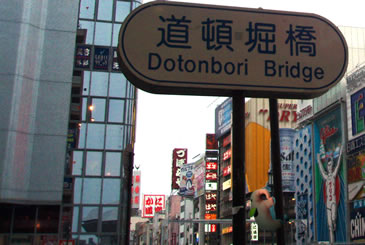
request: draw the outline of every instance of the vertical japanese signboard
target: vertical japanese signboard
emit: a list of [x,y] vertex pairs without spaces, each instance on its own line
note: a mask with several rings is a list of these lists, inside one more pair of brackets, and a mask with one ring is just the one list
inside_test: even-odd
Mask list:
[[177,148],[173,149],[172,175],[172,189],[179,189],[180,187],[180,179],[181,167],[185,164],[187,163],[187,149],[185,148]]
[[323,17],[312,14],[206,5],[165,1],[156,1],[142,5],[130,13],[123,23],[119,35],[118,51],[121,69],[129,80],[140,88],[153,93],[217,95],[231,95],[233,90],[245,90],[247,96],[301,98],[312,98],[324,93],[338,82],[346,71],[348,55],[345,39],[336,26]]
[[314,148],[315,170],[315,196],[317,231],[318,241],[342,242],[346,242],[346,222],[342,222],[347,218],[346,209],[346,199],[345,166],[343,154],[343,137],[341,107],[340,106],[314,121],[313,127],[314,131]]
[[140,205],[139,206],[140,200],[140,194],[141,176],[141,171],[139,170],[135,170],[133,171],[132,188],[132,198],[131,203],[132,201],[132,208],[136,208],[139,209]]
[[143,208],[142,217],[145,218],[153,218],[155,213],[157,213],[165,209],[165,195],[144,195],[143,198]]

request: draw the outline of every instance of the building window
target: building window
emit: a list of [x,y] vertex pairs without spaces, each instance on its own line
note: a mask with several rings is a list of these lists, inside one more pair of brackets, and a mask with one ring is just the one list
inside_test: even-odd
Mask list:
[[102,232],[116,232],[117,230],[118,211],[118,207],[104,207],[102,213]]
[[121,153],[119,152],[106,152],[105,164],[105,168],[104,175],[108,177],[119,177],[120,175],[121,157]]
[[90,116],[90,121],[93,122],[104,122],[105,120],[105,115],[106,99],[100,98],[91,98],[90,104],[88,108],[89,108]]
[[90,151],[88,151],[86,157],[86,166],[85,175],[88,176],[99,176],[101,175],[102,159],[102,152]]
[[96,45],[109,46],[111,45],[112,29],[112,25],[111,23],[97,22],[96,21],[95,30],[95,37],[94,44]]
[[123,74],[119,73],[112,73],[110,74],[110,78],[109,97],[111,97],[122,98],[126,96],[126,91],[127,81]]
[[72,175],[82,175],[82,171],[83,157],[83,152],[81,151],[73,151],[72,162]]
[[99,216],[99,207],[95,206],[88,206],[82,208],[82,216],[81,231],[84,232],[97,232]]
[[113,1],[109,0],[99,0],[98,11],[98,20],[100,20],[111,21],[112,19]]
[[89,125],[88,123],[88,128],[87,133],[88,131],[87,138],[87,142],[86,147],[90,149],[103,149],[104,145],[104,141],[105,125],[103,124],[96,124],[90,123]]
[[85,40],[85,44],[93,44],[94,30],[94,22],[90,21],[79,21],[78,29],[85,30],[86,36]]
[[117,123],[123,123],[124,119],[124,106],[125,102],[124,100],[110,99],[109,102],[109,106],[108,113],[109,111],[108,118],[108,122]]
[[85,19],[94,19],[95,4],[95,0],[84,0],[80,1],[80,12],[79,17]]
[[122,125],[107,125],[106,139],[106,143],[105,148],[109,150],[121,150],[124,148],[123,144],[124,126]]
[[101,179],[99,178],[86,178],[85,177],[83,186],[82,203],[85,204],[98,204],[100,203],[101,185]]
[[104,72],[92,72],[91,84],[90,93],[91,96],[102,96],[106,97],[107,96],[108,86],[108,73]]
[[104,179],[103,185],[103,189],[102,204],[115,204],[119,203],[120,195],[120,183],[121,185],[120,179],[111,179],[107,178],[109,179]]
[[130,12],[131,8],[131,3],[126,1],[117,1],[116,6],[116,10],[115,21],[118,22],[123,22],[124,20]]

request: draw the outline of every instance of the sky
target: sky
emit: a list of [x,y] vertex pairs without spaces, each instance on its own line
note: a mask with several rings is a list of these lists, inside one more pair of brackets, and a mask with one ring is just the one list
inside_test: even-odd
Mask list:
[[[226,99],[221,97],[191,96],[157,95],[138,90],[136,138],[134,163],[141,171],[141,194],[160,194],[171,195],[171,182],[172,150],[175,148],[188,148],[188,162],[194,162],[193,157],[205,152],[205,135],[208,133],[214,133],[215,121],[215,108]],[[323,16],[338,26],[344,26],[365,27],[365,20],[364,16],[365,8],[365,1],[361,0],[334,1],[324,0],[308,0],[304,1],[284,0],[231,0],[223,2],[228,6],[252,8],[256,8],[313,13]],[[177,2],[188,2],[221,5],[223,1],[210,0],[190,0]]]

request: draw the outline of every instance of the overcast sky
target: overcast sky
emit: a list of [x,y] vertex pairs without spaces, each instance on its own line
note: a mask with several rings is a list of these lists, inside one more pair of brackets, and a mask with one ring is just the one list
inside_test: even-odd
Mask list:
[[[137,122],[135,152],[135,166],[139,166],[142,173],[142,177],[141,190],[142,194],[164,194],[169,195],[171,191],[171,180],[172,150],[175,148],[188,148],[188,159],[190,163],[193,157],[205,151],[205,133],[214,133],[214,115],[216,106],[224,101],[225,98],[212,97],[190,96],[155,95],[139,90],[138,97]],[[334,1],[324,0],[308,0],[304,1],[284,0],[231,0],[223,2],[230,6],[253,8],[261,7],[267,9],[314,13],[322,16],[332,21],[335,25],[346,26],[365,27],[365,1],[361,0]],[[183,2],[189,2],[222,5],[222,1],[195,1],[191,0]]]

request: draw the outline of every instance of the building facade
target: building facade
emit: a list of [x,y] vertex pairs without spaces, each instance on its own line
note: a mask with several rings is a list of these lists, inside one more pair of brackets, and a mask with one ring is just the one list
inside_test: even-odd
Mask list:
[[130,211],[131,206],[128,193],[131,185],[130,176],[132,174],[133,162],[129,155],[133,150],[135,120],[136,90],[134,86],[129,83],[119,69],[119,65],[116,58],[116,52],[119,30],[124,19],[128,14],[138,3],[134,1],[81,0],[79,8],[71,100],[70,118],[68,126],[68,140],[66,158],[65,181],[61,214],[62,219],[60,227],[62,238],[75,240],[79,244],[122,244],[127,243]]
[[0,244],[43,244],[47,241],[58,242],[59,213],[62,196],[65,155],[66,149],[68,113],[70,105],[70,96],[72,84],[72,71],[77,21],[78,1],[44,1],[30,0],[28,1],[3,1],[0,7],[1,19],[1,34],[0,52],[2,57],[0,72],[1,79],[0,92],[1,115],[0,122],[0,135],[2,143],[0,149]]
[[131,182],[136,107],[136,89],[128,82],[120,71],[116,56],[119,29],[128,13],[140,3],[135,1],[104,0],[50,1],[28,0],[30,1],[6,1],[0,6],[2,31],[1,54],[8,59],[2,59],[0,74],[2,81],[0,86],[2,115],[0,119],[2,141],[7,143],[0,145],[0,244],[66,244],[69,240],[76,244],[122,244],[128,236],[130,202],[128,193]]

